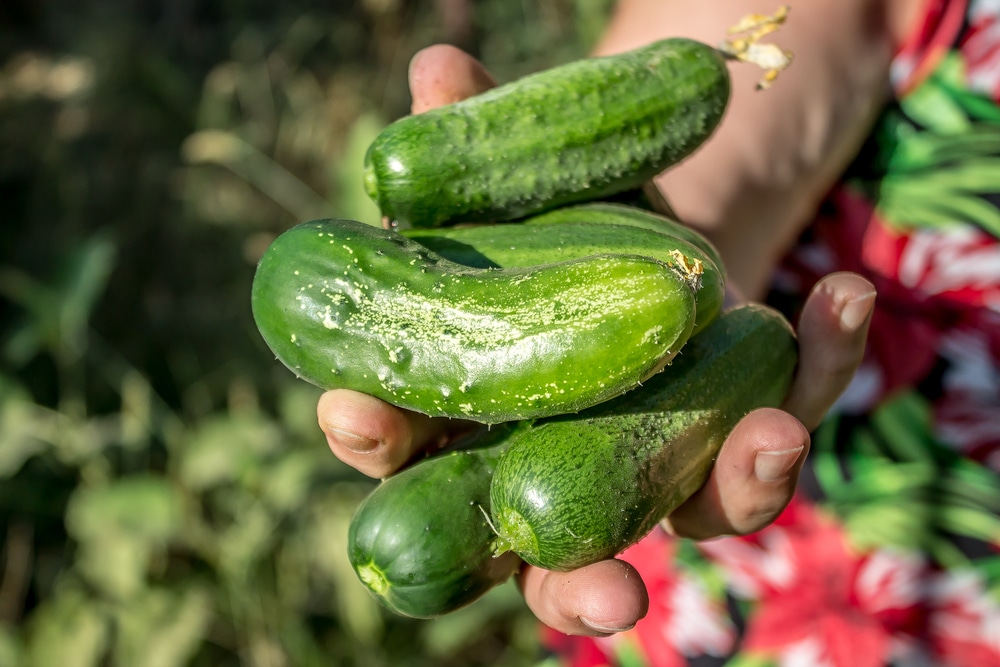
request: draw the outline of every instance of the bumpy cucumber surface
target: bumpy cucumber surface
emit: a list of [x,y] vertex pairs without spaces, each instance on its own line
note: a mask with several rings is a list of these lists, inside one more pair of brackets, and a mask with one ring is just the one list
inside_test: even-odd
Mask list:
[[511,549],[529,563],[548,569],[569,570],[612,557],[640,539],[703,484],[720,447],[736,422],[754,408],[779,405],[785,395],[798,357],[793,333],[781,314],[763,306],[749,305],[726,311],[688,344],[669,368],[632,393],[576,415],[542,420],[514,434],[494,473],[491,489],[491,510],[500,550]]
[[716,49],[689,39],[669,38],[623,54],[581,60],[531,75],[463,101],[398,120],[386,128],[369,147],[365,169],[366,190],[385,215],[405,226],[432,227],[459,221],[496,221],[513,219],[569,203],[597,199],[633,188],[689,155],[709,137],[720,121],[730,97],[730,79],[723,57]]
[[692,335],[696,335],[720,313],[725,294],[724,277],[710,256],[700,247],[686,240],[648,229],[623,224],[576,222],[574,217],[567,215],[567,220],[558,224],[539,225],[515,223],[466,227],[451,227],[427,230],[404,230],[403,234],[451,261],[472,267],[530,267],[583,258],[588,256],[613,253],[645,255],[663,262],[673,268],[691,284],[696,300],[696,317]]
[[252,308],[259,331],[276,356],[297,375],[321,387],[353,389],[418,412],[495,423],[577,411],[623,393],[661,369],[681,349],[693,327],[697,309],[691,285],[674,269],[649,257],[605,255],[531,268],[475,269],[450,262],[397,233],[351,221],[327,220],[302,224],[283,233],[271,244],[258,265],[252,291]]
[[383,481],[360,505],[353,516],[348,535],[348,555],[358,577],[386,607],[402,615],[420,618],[430,618],[449,613],[474,601],[511,576],[521,561],[511,552],[494,557],[495,535],[488,521],[489,489],[493,470],[505,445],[503,437],[506,427],[499,427],[475,448],[452,452],[424,460]]

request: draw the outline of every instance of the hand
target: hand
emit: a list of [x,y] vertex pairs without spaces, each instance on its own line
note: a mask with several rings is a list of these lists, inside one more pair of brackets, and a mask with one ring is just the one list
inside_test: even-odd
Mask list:
[[[807,300],[798,325],[800,361],[792,387],[782,410],[760,409],[746,416],[730,434],[704,487],[663,522],[666,528],[675,534],[698,539],[758,531],[774,520],[792,497],[809,445],[809,433],[845,388],[861,360],[875,293],[873,286],[858,275],[841,273],[822,279]],[[435,419],[396,408],[377,399],[347,390],[325,392],[318,403],[318,419],[332,450],[342,461],[373,477],[387,477],[427,448],[440,447],[469,425],[454,420]],[[568,634],[604,635],[628,629],[646,614],[649,598],[637,572],[625,562],[613,558],[569,573],[552,572],[529,566],[523,567],[518,580],[528,606],[543,623]],[[415,113],[474,95],[492,86],[494,81],[473,58],[450,46],[433,46],[418,53],[410,64],[410,83]]]

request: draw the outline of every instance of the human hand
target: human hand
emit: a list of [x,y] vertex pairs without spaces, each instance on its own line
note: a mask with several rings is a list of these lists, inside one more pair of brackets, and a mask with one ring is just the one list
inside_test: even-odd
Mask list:
[[[845,388],[861,360],[875,292],[871,284],[855,274],[840,273],[822,279],[807,300],[798,325],[800,361],[790,393],[782,409],[761,409],[746,416],[730,434],[704,487],[664,521],[665,528],[676,534],[697,539],[758,531],[773,521],[790,500],[809,447],[809,433]],[[377,399],[347,390],[325,392],[318,403],[318,419],[332,450],[342,461],[373,477],[386,477],[429,448],[441,447],[471,425],[456,420],[436,419],[399,409]],[[604,635],[629,628],[645,615],[649,599],[638,573],[624,561],[611,559],[570,572],[552,572],[525,565],[519,575],[519,584],[529,607],[542,622],[557,630],[572,634]],[[434,46],[419,52],[411,62],[410,77],[414,114],[468,97],[493,86],[492,78],[472,57],[450,46]]]

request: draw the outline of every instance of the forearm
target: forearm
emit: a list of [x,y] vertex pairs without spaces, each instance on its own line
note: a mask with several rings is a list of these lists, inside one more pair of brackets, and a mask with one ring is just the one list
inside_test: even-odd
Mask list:
[[[765,38],[792,52],[795,60],[770,89],[760,92],[754,87],[763,72],[750,64],[731,64],[733,91],[727,114],[715,135],[690,158],[656,180],[679,217],[703,231],[716,243],[726,262],[731,281],[752,299],[761,297],[774,264],[811,216],[822,197],[855,154],[888,93],[888,70],[896,42],[908,22],[895,5],[915,0],[839,0],[835,2],[806,1],[792,2],[788,22],[777,32]],[[773,11],[776,7],[761,6],[760,0],[714,0],[698,3],[669,0],[621,0],[597,53],[622,51],[665,36],[689,36],[714,45],[725,39],[726,29],[747,14]]]

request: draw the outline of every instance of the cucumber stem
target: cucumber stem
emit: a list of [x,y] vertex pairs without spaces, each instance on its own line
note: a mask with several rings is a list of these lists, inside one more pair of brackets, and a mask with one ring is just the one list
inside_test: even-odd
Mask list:
[[771,85],[781,71],[792,63],[792,54],[773,44],[758,43],[761,38],[778,30],[785,21],[789,11],[789,6],[783,5],[772,15],[751,14],[745,17],[727,31],[732,35],[743,35],[728,38],[717,48],[726,58],[754,64],[766,71],[757,85],[758,90],[765,89]]
[[498,535],[494,545],[494,555],[498,556],[508,551],[513,551],[523,558],[528,559],[536,558],[538,551],[538,543],[536,535],[530,525],[521,514],[514,510],[506,508],[496,518],[497,529],[495,529]]

